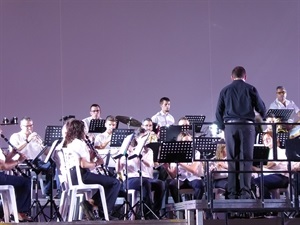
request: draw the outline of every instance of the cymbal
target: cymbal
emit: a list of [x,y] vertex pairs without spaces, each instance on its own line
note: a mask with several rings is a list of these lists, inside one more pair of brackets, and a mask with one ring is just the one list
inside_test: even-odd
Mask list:
[[116,119],[120,122],[127,125],[134,127],[139,127],[143,124],[141,122],[131,117],[123,116],[116,116]]

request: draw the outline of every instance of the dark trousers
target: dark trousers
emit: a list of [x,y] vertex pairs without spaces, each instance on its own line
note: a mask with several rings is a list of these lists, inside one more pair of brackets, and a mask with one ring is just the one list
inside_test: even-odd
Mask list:
[[20,213],[28,213],[30,208],[31,202],[31,182],[30,178],[18,176],[11,175],[7,175],[3,172],[0,172],[0,185],[11,185],[14,187],[16,196],[16,202],[19,214]]
[[153,210],[157,213],[158,213],[162,206],[162,203],[165,191],[165,182],[161,180],[157,179],[149,179],[151,186],[151,191],[155,192],[154,193],[154,197]]
[[45,195],[50,195],[50,194],[52,187],[51,185],[52,183],[51,179],[52,181],[54,178],[54,172],[55,164],[51,165],[50,161],[49,160],[46,164],[45,162],[39,159],[37,159],[35,163],[38,169],[45,174],[45,182],[44,191]]
[[[229,198],[236,198],[240,191],[245,191],[250,192],[251,188],[251,177],[253,154],[253,148],[255,141],[255,126],[251,124],[239,125],[233,123],[225,126],[225,135],[227,155],[228,160],[238,160],[236,161],[228,161],[228,188]],[[237,173],[237,171],[249,171],[246,173]],[[250,160],[248,161],[241,161],[243,160]]]
[[[105,191],[107,205],[109,215],[112,211],[114,206],[120,190],[121,184],[116,178],[99,174],[92,173],[87,171],[84,171],[82,175],[82,179],[85,184],[98,184],[102,185]],[[99,210],[103,209],[102,208],[101,200],[100,198],[99,191],[97,191],[92,198],[98,206]]]
[[[195,180],[189,181],[187,179],[183,181],[179,180],[179,185],[180,189],[191,188],[194,190],[194,199],[198,199],[198,200],[202,199],[204,191],[204,185],[203,181],[199,179]],[[178,186],[177,179],[172,179],[174,180],[169,180],[169,184],[168,184],[170,192],[172,196],[175,203],[177,203],[181,201],[181,196],[179,196],[178,191],[177,184]]]
[[[148,207],[152,208],[152,203],[151,190],[151,186],[150,179],[148,178],[142,177],[143,199],[145,203],[146,203]],[[129,180],[127,181],[125,179],[124,186],[126,189],[127,187],[127,183],[128,181],[128,189],[132,189],[138,191],[140,191],[141,181],[139,177],[132,177],[127,179]]]
[[[279,174],[270,174],[268,175],[263,175],[264,193],[264,198],[267,199],[271,199],[271,195],[270,191],[271,189],[284,188],[288,188],[289,178],[283,175]],[[261,179],[260,177],[254,179],[254,183],[259,187],[260,187]]]

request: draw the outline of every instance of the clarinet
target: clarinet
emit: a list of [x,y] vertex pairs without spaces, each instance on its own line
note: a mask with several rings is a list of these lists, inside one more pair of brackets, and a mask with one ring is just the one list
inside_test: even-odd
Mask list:
[[[100,158],[101,156],[100,157],[97,151],[94,147],[92,143],[86,134],[86,138],[85,141],[87,145],[92,152],[93,153],[95,154],[97,158]],[[107,171],[103,164],[101,164],[101,168],[106,176],[112,176],[110,175],[114,176],[111,174],[110,173],[108,170]],[[100,174],[101,173],[98,167],[96,167],[97,174],[98,173]]]
[[[37,174],[40,172],[35,166],[36,165],[32,164],[30,160],[26,159],[25,158],[24,163]],[[11,143],[2,133],[1,136],[7,143],[11,148],[12,146],[12,150],[16,153],[19,153],[17,148],[13,145]],[[22,170],[17,166],[14,168],[18,171]],[[28,177],[27,174],[26,176]]]

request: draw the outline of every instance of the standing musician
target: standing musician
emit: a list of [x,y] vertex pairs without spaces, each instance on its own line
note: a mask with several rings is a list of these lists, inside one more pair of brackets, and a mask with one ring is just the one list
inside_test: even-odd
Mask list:
[[[20,122],[20,126],[21,130],[18,132],[11,135],[10,139],[10,143],[14,146],[15,146],[18,151],[25,155],[27,159],[31,160],[35,159],[36,159],[36,162],[37,167],[42,171],[46,171],[46,184],[44,188],[44,192],[46,196],[50,195],[51,184],[51,180],[52,178],[50,173],[48,172],[50,168],[50,162],[45,163],[40,159],[35,158],[37,157],[37,156],[40,152],[45,150],[45,147],[41,138],[36,132],[33,132],[33,120],[29,117],[23,117]],[[12,147],[10,145],[10,151],[12,151]]]
[[[76,158],[78,158],[82,176],[82,179],[85,184],[99,184],[104,187],[107,204],[108,212],[110,216],[111,214],[120,189],[120,183],[117,179],[112,177],[99,174],[92,173],[91,171],[103,163],[103,158],[96,158],[94,153],[89,151],[85,142],[85,134],[84,123],[79,120],[72,120],[68,126],[64,143],[63,142],[63,147],[66,148],[64,151],[72,152]],[[92,198],[93,202],[84,201],[81,205],[86,213],[90,215],[94,213],[92,212],[93,207],[92,203],[98,206],[100,219],[104,217],[101,201],[98,191]],[[111,215],[109,220],[115,220],[114,219]]]
[[[298,117],[300,117],[300,110],[298,106],[291,100],[286,99],[287,95],[287,93],[286,89],[282,86],[278,86],[277,88],[276,86],[276,97],[275,101],[271,103],[269,108],[272,109],[294,109],[294,113],[297,114]],[[292,123],[292,118],[291,121]]]
[[[16,202],[18,211],[19,221],[22,222],[33,222],[32,218],[27,214],[30,212],[31,198],[31,182],[30,178],[26,177],[10,175],[5,174],[5,171],[8,171],[16,167],[19,163],[23,162],[26,158],[25,154],[19,153],[15,151],[10,152],[7,156],[5,156],[1,148],[0,150],[0,185],[11,185],[14,187],[16,195]],[[13,159],[17,153],[20,157],[16,160]]]
[[152,122],[157,124],[160,127],[165,126],[169,126],[174,124],[175,122],[175,120],[173,116],[169,113],[170,111],[170,99],[167,97],[161,97],[159,104],[160,102],[161,111],[160,111],[153,116],[152,117]]

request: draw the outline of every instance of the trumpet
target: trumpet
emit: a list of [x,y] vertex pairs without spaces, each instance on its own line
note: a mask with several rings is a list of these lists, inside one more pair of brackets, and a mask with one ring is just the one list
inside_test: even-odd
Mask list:
[[40,135],[39,135],[35,132],[33,132],[29,131],[29,135],[34,134],[34,137],[31,139],[34,141],[38,144],[39,144],[42,149],[44,149],[46,146],[45,147],[44,142]]

